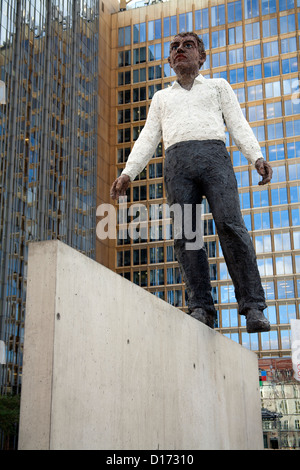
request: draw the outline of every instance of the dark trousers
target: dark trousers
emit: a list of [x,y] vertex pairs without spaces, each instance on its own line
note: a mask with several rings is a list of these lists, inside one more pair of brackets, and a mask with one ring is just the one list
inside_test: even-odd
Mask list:
[[[252,241],[246,228],[241,212],[237,184],[230,157],[223,142],[218,140],[209,140],[205,141],[193,141],[181,142],[172,146],[167,149],[164,170],[164,175],[168,205],[179,204],[184,211],[184,204],[194,205],[201,204],[203,196],[207,198],[215,223],[226,264],[234,286],[240,314],[244,314],[248,308],[258,308],[262,310],[266,308],[265,297],[257,265],[256,256]],[[208,259],[206,251],[204,247],[194,250],[186,250],[186,242],[192,241],[185,238],[182,227],[183,237],[174,240],[175,255],[180,266],[185,283],[188,296],[188,305],[190,312],[197,307],[201,307],[215,315],[215,309],[211,293],[211,288]]]

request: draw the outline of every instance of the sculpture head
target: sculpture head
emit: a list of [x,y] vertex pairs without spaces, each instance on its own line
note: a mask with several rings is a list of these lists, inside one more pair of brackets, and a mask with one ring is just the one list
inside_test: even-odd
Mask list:
[[203,41],[199,37],[196,33],[192,32],[177,33],[172,40],[170,46],[170,56],[168,57],[168,61],[171,67],[175,72],[176,74],[181,73],[190,73],[191,70],[195,70],[199,71],[206,59],[206,54]]

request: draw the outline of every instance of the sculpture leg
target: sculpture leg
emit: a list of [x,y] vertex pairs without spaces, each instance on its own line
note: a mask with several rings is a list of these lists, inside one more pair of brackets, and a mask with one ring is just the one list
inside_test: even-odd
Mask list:
[[[165,185],[169,207],[175,204],[180,205],[182,216],[182,237],[174,239],[174,247],[176,258],[179,264],[186,287],[188,299],[187,302],[190,312],[194,312],[197,309],[203,309],[211,318],[216,319],[216,312],[211,292],[212,289],[210,281],[209,266],[206,251],[204,245],[199,249],[186,249],[186,244],[192,241],[186,238],[184,229],[185,205],[192,205],[194,209],[202,200],[201,187],[194,178],[192,157],[193,155],[193,147],[188,144],[189,159],[186,151],[182,151],[182,146],[179,145],[166,152],[165,169]],[[192,225],[191,229],[195,232],[197,223],[201,223],[201,220],[197,220],[197,212],[193,209]]]
[[239,314],[245,314],[250,309],[257,309],[261,310],[266,309],[265,296],[257,266],[256,255],[253,244],[244,222],[240,208],[239,198],[236,179],[230,159],[224,144],[224,152],[214,155],[214,160],[216,164],[207,171],[207,176],[204,185],[204,193],[208,200],[216,226],[227,267],[235,288],[235,294],[239,307]]

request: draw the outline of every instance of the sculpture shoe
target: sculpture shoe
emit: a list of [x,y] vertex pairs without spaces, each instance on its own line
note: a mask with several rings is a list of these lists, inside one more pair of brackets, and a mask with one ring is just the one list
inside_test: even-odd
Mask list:
[[206,312],[203,308],[195,308],[190,314],[190,316],[203,323],[213,329],[214,329],[215,317],[213,314],[210,314]]
[[265,332],[270,331],[270,324],[268,320],[264,315],[262,310],[256,309],[249,309],[245,315],[246,317],[246,322],[247,332],[250,333]]

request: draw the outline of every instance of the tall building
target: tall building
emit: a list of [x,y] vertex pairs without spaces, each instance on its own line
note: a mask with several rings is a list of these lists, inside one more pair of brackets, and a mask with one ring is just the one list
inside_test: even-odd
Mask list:
[[32,241],[59,239],[90,257],[95,258],[97,135],[98,50],[99,2],[94,0],[3,0],[0,5],[1,24],[0,29],[0,78],[6,89],[6,104],[0,104],[0,212],[1,216],[0,239],[1,274],[0,279],[0,339],[6,350],[6,364],[0,365],[0,387],[2,393],[16,392],[20,390],[25,312],[28,243]]
[[[254,167],[249,165],[227,132],[227,144],[238,183],[242,213],[256,249],[258,264],[268,305],[266,313],[271,323],[271,332],[249,335],[246,330],[244,317],[238,315],[233,286],[226,267],[213,220],[208,204],[204,200],[204,238],[209,260],[214,299],[218,313],[218,331],[257,353],[259,358],[289,356],[291,347],[289,320],[299,318],[300,224],[299,211],[300,143],[299,66],[299,38],[300,0],[173,1],[147,6],[113,14],[113,67],[116,86],[113,119],[115,119],[114,147],[115,177],[122,171],[131,148],[143,127],[151,99],[156,91],[168,86],[175,80],[167,60],[172,36],[178,32],[193,30],[203,39],[207,53],[207,59],[201,72],[205,78],[224,77],[232,85],[243,111],[259,142],[266,160],[272,163],[274,173],[271,185],[258,186],[259,177]],[[173,250],[173,242],[163,237],[163,223],[169,224],[171,220],[157,219],[158,231],[148,231],[148,237],[133,240],[118,230],[115,266],[117,272],[180,309],[186,310],[184,287]],[[150,205],[166,203],[163,176],[164,149],[161,143],[146,168],[132,184],[128,193],[128,205],[139,202],[146,206],[150,215]]]

